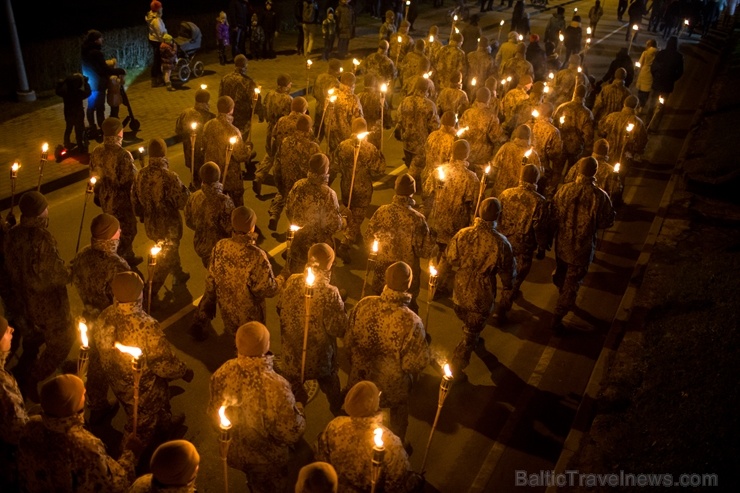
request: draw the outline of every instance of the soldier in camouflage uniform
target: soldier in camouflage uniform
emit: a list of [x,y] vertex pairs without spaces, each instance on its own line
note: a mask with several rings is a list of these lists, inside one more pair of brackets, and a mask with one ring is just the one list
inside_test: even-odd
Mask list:
[[389,45],[388,41],[381,40],[376,52],[369,55],[361,62],[360,71],[365,74],[374,76],[379,84],[383,82],[387,83],[389,91],[392,91],[393,82],[396,76],[396,68],[393,61],[387,55]]
[[426,39],[427,49],[427,55],[430,60],[432,67],[436,67],[436,61],[438,57],[439,53],[444,46],[441,42],[439,38],[439,30],[437,26],[433,24],[429,29],[428,35]]
[[[429,79],[429,74],[431,65],[427,59],[421,59],[421,60],[417,68],[418,69],[417,73],[404,79],[402,84],[401,91],[404,96],[407,96],[412,94],[417,84],[419,79]],[[428,97],[433,100],[436,100],[436,91],[433,84],[430,79],[431,86]]]
[[507,41],[502,44],[496,53],[495,59],[495,63],[499,70],[499,74],[501,73],[501,69],[507,61],[515,56],[519,49],[520,42],[517,31],[510,31],[507,36]]
[[[190,186],[191,191],[197,190],[201,184],[199,172],[200,167],[204,164],[203,143],[203,133],[205,124],[217,116],[210,111],[209,100],[210,102],[210,94],[207,90],[201,89],[197,89],[195,96],[195,103],[194,107],[185,109],[179,116],[176,122],[175,132],[180,138],[182,142],[186,168],[191,169],[192,182]],[[197,123],[195,131],[196,136],[195,143],[195,152],[192,154],[191,140],[191,136],[193,132],[192,123]],[[195,160],[195,166],[191,161],[192,156]]]
[[256,235],[254,231],[257,218],[253,210],[242,205],[231,212],[232,237],[218,241],[213,250],[206,280],[205,292],[198,308],[191,332],[196,335],[202,332],[209,321],[215,319],[217,303],[220,310],[226,333],[234,335],[240,326],[251,321],[266,322],[266,306],[265,299],[275,296],[278,292],[279,284],[273,273],[272,268],[266,253],[256,245]]
[[43,385],[41,392],[42,415],[33,417],[25,426],[19,443],[18,466],[20,477],[21,491],[32,493],[42,493],[54,491],[104,491],[114,493],[124,493],[134,479],[137,456],[141,451],[141,443],[135,438],[129,439],[124,445],[124,450],[118,462],[107,454],[103,442],[85,429],[84,416],[85,388],[83,382],[77,376],[68,374],[57,376]]
[[29,418],[25,409],[24,400],[17,383],[12,374],[5,369],[6,362],[11,353],[11,346],[14,329],[4,317],[0,316],[0,490],[5,491],[15,491],[17,487],[17,475],[16,452],[23,429]]
[[291,112],[287,115],[279,119],[275,127],[273,134],[273,156],[277,156],[280,150],[283,140],[290,135],[293,135],[299,118],[303,115],[307,115],[308,109],[308,104],[305,98],[299,96],[293,99],[291,105]]
[[513,77],[510,83],[510,86],[518,86],[520,81],[524,76],[528,76],[533,79],[534,77],[534,72],[532,64],[526,60],[525,55],[526,47],[524,43],[518,43],[515,55],[502,64],[499,69],[499,74],[501,78]]
[[[358,96],[369,131],[367,140],[381,151],[381,140],[383,129],[390,129],[392,125],[392,121],[388,93],[383,94],[380,90],[380,83],[374,74],[367,74],[364,78],[364,89]],[[381,119],[381,107],[382,109],[382,122]]]
[[95,199],[105,213],[115,216],[121,224],[122,233],[118,248],[118,252],[130,265],[135,266],[142,262],[143,258],[134,256],[132,245],[137,232],[137,222],[131,202],[131,190],[137,171],[133,158],[130,152],[122,148],[123,126],[118,118],[107,118],[102,125],[104,137],[103,145],[97,146],[90,155],[90,170],[91,176],[96,176]]
[[526,101],[529,97],[529,92],[533,85],[533,80],[529,75],[524,75],[519,79],[519,83],[515,88],[508,91],[503,97],[501,106],[504,117],[504,125],[507,125],[509,121],[513,118],[514,112],[516,108],[521,102]]
[[[251,151],[251,146],[247,143],[243,142],[241,132],[232,124],[233,118],[234,102],[229,96],[219,97],[217,104],[218,117],[206,123],[203,136],[204,160],[215,162],[220,168],[224,192],[231,197],[237,207],[244,204],[244,184],[241,171],[241,163],[249,158]],[[230,137],[236,138],[227,169],[226,155]]]
[[[37,191],[24,193],[19,202],[21,216],[20,223],[12,227],[6,235],[4,248],[6,269],[14,289],[19,295],[30,331],[23,334],[23,353],[15,370],[21,388],[27,398],[38,401],[37,384],[52,374],[66,358],[74,342],[75,337],[66,285],[69,281],[69,272],[59,254],[56,241],[48,230],[48,205],[44,196]],[[45,350],[39,355],[40,349],[45,344]]]
[[396,31],[395,18],[395,14],[392,10],[388,10],[385,14],[385,21],[380,28],[378,37],[379,41],[383,41],[390,42],[391,38],[395,35]]
[[189,195],[188,189],[181,181],[178,175],[169,169],[169,164],[166,155],[166,143],[161,139],[153,139],[148,146],[149,163],[136,177],[131,192],[134,211],[144,224],[146,233],[149,239],[162,246],[162,251],[153,274],[152,292],[155,297],[169,274],[173,274],[173,285],[184,285],[191,276],[182,270],[179,252],[179,246],[183,231],[183,222],[180,212],[186,205]]
[[[352,123],[352,136],[341,143],[332,156],[331,165],[335,172],[341,173],[341,184],[342,204],[350,210],[347,220],[347,227],[342,242],[342,259],[346,258],[350,246],[362,239],[360,229],[364,220],[367,207],[371,204],[373,191],[373,179],[378,177],[385,171],[386,165],[384,156],[376,147],[365,139],[360,140],[356,137],[367,130],[367,125],[364,118],[355,118]],[[352,186],[351,203],[350,202],[350,190]],[[357,156],[355,165],[355,152]]]
[[289,273],[303,272],[306,263],[309,247],[316,243],[334,244],[334,235],[346,226],[346,220],[343,216],[337,199],[336,194],[328,185],[329,169],[329,160],[326,155],[319,153],[313,155],[309,162],[309,169],[307,177],[298,181],[289,192],[286,204],[286,214],[291,225],[295,225],[301,228],[295,234],[289,253],[290,262],[286,266]]
[[451,76],[449,85],[440,90],[436,100],[437,108],[440,115],[447,111],[451,111],[455,115],[462,115],[470,105],[467,93],[462,90],[462,74],[459,71]]
[[247,58],[243,55],[237,55],[234,59],[234,72],[228,74],[222,78],[219,88],[219,97],[228,96],[234,101],[233,122],[234,126],[245,136],[246,140],[251,142],[251,120],[252,114],[261,114],[261,95],[254,93],[257,86],[255,82],[247,75]]
[[281,145],[280,149],[275,159],[275,180],[278,191],[272,200],[269,211],[270,218],[268,227],[273,231],[277,229],[278,222],[284,208],[287,196],[295,183],[306,176],[308,171],[308,162],[314,154],[321,153],[321,149],[313,136],[311,118],[307,115],[300,115],[294,131],[284,139],[285,145]]
[[201,259],[204,267],[208,268],[212,251],[218,241],[231,236],[231,214],[235,207],[231,198],[223,193],[223,185],[219,182],[220,174],[219,166],[212,162],[203,164],[199,172],[200,174],[201,188],[188,198],[184,212],[186,226],[194,231],[194,248],[196,253]]
[[423,64],[426,65],[424,60],[429,61],[428,57],[425,54],[425,43],[423,39],[417,39],[414,44],[413,51],[408,53],[399,64],[398,68],[401,85],[408,78],[412,77],[419,73],[419,69]]
[[382,424],[382,416],[379,412],[380,391],[372,381],[363,380],[356,383],[348,392],[344,402],[344,406],[348,416],[335,417],[319,435],[315,444],[315,459],[330,463],[336,471],[341,492],[356,493],[371,491],[371,468],[367,466],[372,462],[373,451],[369,444],[373,443],[374,431],[381,428],[385,451],[382,473],[383,490],[390,492],[410,491],[407,481],[413,474],[407,453],[404,449],[402,439]]
[[[511,141],[506,143],[499,149],[494,158],[492,163],[493,183],[493,188],[492,197],[497,197],[506,189],[514,187],[518,185],[522,167],[526,164],[534,164],[542,172],[539,156],[533,149],[531,145],[531,129],[526,125],[520,125],[512,134]],[[533,150],[527,158],[525,153],[531,149]]]
[[[319,386],[326,396],[332,413],[336,416],[340,413],[342,404],[337,356],[337,338],[343,338],[347,329],[348,319],[344,304],[338,289],[331,284],[331,270],[335,257],[333,249],[325,243],[314,244],[309,250],[308,263],[315,277],[308,330],[308,338],[304,380],[318,380]],[[306,403],[307,397],[301,379],[302,354],[306,312],[305,303],[306,279],[304,273],[297,273],[290,276],[284,284],[277,306],[280,319],[282,350],[282,356],[280,372],[290,382],[294,394],[299,401]]]
[[131,355],[125,354],[115,347],[116,342],[141,349],[142,354],[139,359],[141,366],[138,407],[137,435],[146,446],[152,442],[159,431],[169,429],[173,423],[170,405],[169,380],[181,379],[189,383],[193,377],[193,370],[188,368],[175,354],[158,322],[144,311],[142,304],[143,282],[134,271],[116,274],[111,284],[115,303],[104,310],[99,317],[92,335],[99,350],[102,365],[108,384],[125,411],[128,418],[125,428],[127,433],[133,432],[133,420],[134,398],[133,392],[134,374]]
[[[605,139],[599,139],[594,142],[594,147],[592,157],[597,160],[598,166],[595,176],[595,184],[609,195],[613,205],[616,207],[621,201],[623,186],[619,174],[609,162],[609,142]],[[575,182],[578,175],[578,170],[572,166],[563,183]]]
[[[468,70],[466,85],[468,89],[468,93],[471,99],[475,96],[477,89],[483,86],[488,77],[495,74],[496,70],[493,58],[491,54],[488,37],[481,36],[478,41],[477,50],[471,52],[466,55]],[[473,79],[475,79],[475,85],[472,84]]]
[[405,165],[411,167],[413,158],[423,158],[424,148],[428,135],[439,127],[439,118],[436,106],[428,97],[431,86],[431,82],[425,79],[419,79],[417,83],[413,94],[404,98],[398,109],[397,131],[396,138],[403,142],[404,158]]
[[552,207],[552,225],[555,241],[556,270],[553,275],[553,283],[558,287],[559,295],[555,309],[553,323],[553,330],[562,330],[562,318],[575,307],[578,290],[587,273],[594,256],[598,229],[609,228],[614,223],[615,213],[608,195],[594,184],[594,178],[598,165],[595,159],[589,157],[578,160],[577,167],[580,173],[575,182],[562,185],[553,198]]
[[627,73],[625,69],[620,67],[614,72],[614,79],[611,83],[603,85],[600,92],[596,97],[595,103],[592,110],[595,124],[598,126],[601,119],[614,112],[618,112],[623,108],[624,102],[631,94],[629,89],[625,84]]
[[[338,91],[341,62],[337,59],[329,59],[327,72],[318,75],[314,83],[313,94],[316,99],[314,126],[314,132],[319,140],[323,139],[325,131],[325,122],[322,123],[322,116],[327,108],[329,96],[329,92],[332,88],[335,94]],[[319,135],[319,124],[322,130],[321,135]]]
[[410,308],[415,311],[419,311],[416,299],[419,295],[421,271],[419,258],[430,258],[436,254],[436,244],[424,216],[413,208],[415,203],[412,197],[416,191],[415,179],[409,173],[398,177],[395,182],[395,194],[390,204],[380,206],[373,215],[369,222],[364,235],[366,244],[370,245],[377,239],[379,248],[375,261],[372,263],[373,273],[371,288],[375,294],[380,295],[385,285],[385,271],[393,263],[402,261],[411,267],[413,279],[409,290],[412,296]]
[[396,262],[387,268],[385,278],[386,284],[381,295],[365,297],[356,304],[349,316],[349,325],[344,341],[350,365],[347,387],[350,388],[362,380],[369,380],[377,385],[381,391],[380,406],[390,408],[390,429],[403,441],[408,424],[408,401],[412,382],[430,362],[430,353],[422,320],[408,306],[412,297],[408,290],[412,281],[412,269],[403,262]]
[[513,281],[512,289],[502,293],[499,306],[499,320],[503,319],[520,293],[520,289],[531,268],[532,260],[536,250],[538,259],[543,259],[548,242],[548,230],[549,224],[547,203],[545,197],[537,192],[537,182],[540,176],[540,172],[538,168],[530,163],[522,167],[521,178],[519,186],[505,190],[500,195],[501,212],[498,222],[498,231],[505,236],[511,245],[516,262],[516,275]]
[[[432,132],[428,135],[424,150],[424,154],[414,159],[409,169],[409,173],[415,180],[422,184],[426,182],[426,178],[440,165],[449,161],[452,151],[452,147],[456,137],[455,129],[456,121],[455,116],[452,112],[448,111],[441,116],[439,129]],[[428,195],[427,190],[422,191],[424,198]]]
[[354,74],[347,72],[342,74],[339,88],[336,94],[337,96],[336,102],[328,106],[324,122],[326,129],[329,155],[333,154],[341,143],[352,136],[352,121],[356,118],[363,118],[363,112],[358,96],[354,94],[355,80]]
[[208,416],[216,423],[218,419],[218,408],[226,406],[228,415],[233,423],[231,445],[228,451],[228,466],[244,471],[250,490],[254,493],[270,493],[287,491],[287,485],[289,450],[303,435],[306,424],[302,405],[296,402],[288,382],[273,370],[273,355],[269,352],[270,335],[265,326],[258,322],[250,322],[241,326],[236,335],[237,357],[224,363],[211,377]]
[[389,41],[390,47],[389,57],[393,60],[398,67],[404,59],[407,53],[413,51],[414,45],[415,43],[413,38],[409,34],[410,22],[403,20],[400,25],[397,34],[391,37]]
[[449,44],[443,47],[439,52],[434,62],[434,66],[436,71],[434,77],[435,86],[440,90],[449,87],[454,87],[452,80],[453,76],[458,73],[462,74],[462,79],[465,79],[467,75],[467,61],[466,56],[460,47],[462,43],[462,36],[458,33],[454,33],[450,39]]
[[[607,139],[613,156],[620,161],[624,169],[634,159],[643,153],[648,141],[647,125],[636,115],[636,108],[639,102],[635,96],[630,96],[625,99],[623,108],[619,111],[611,113],[601,120],[598,129],[599,136]],[[633,125],[631,131],[626,131],[629,124]]]
[[487,165],[492,160],[496,148],[503,137],[500,124],[495,109],[490,106],[491,92],[485,87],[480,87],[476,92],[476,99],[470,108],[464,112],[458,126],[462,128],[469,127],[464,136],[470,145],[469,168],[477,174],[481,175]]
[[574,164],[583,156],[591,152],[594,135],[594,122],[592,113],[584,104],[584,99],[586,92],[586,86],[579,85],[575,90],[572,100],[557,107],[553,115],[553,122],[560,131],[563,144],[563,152],[558,168],[554,170],[552,186],[556,186],[560,182],[563,170]]
[[[113,215],[101,214],[93,219],[91,226],[92,237],[90,246],[83,248],[70,263],[71,279],[83,303],[83,316],[92,332],[97,330],[96,321],[100,313],[114,302],[112,289],[110,284],[117,273],[131,271],[127,262],[117,254],[116,250],[121,232],[118,220]],[[111,407],[107,400],[108,386],[100,361],[100,355],[94,339],[91,338],[86,386],[87,394],[87,405],[91,412],[91,421],[108,411]]]
[[448,263],[457,269],[454,280],[453,303],[455,314],[463,323],[463,338],[454,350],[451,366],[454,375],[458,376],[469,364],[471,354],[476,345],[489,317],[493,310],[496,296],[496,274],[500,279],[503,287],[502,298],[507,297],[512,289],[512,282],[517,270],[517,265],[510,245],[505,236],[496,230],[496,225],[501,209],[501,205],[497,198],[487,198],[480,205],[479,217],[475,218],[473,225],[460,230],[450,241],[445,254]]
[[579,73],[580,64],[579,57],[570,57],[568,67],[558,71],[555,75],[554,82],[554,88],[550,95],[550,100],[556,109],[560,105],[569,101],[574,97],[576,86],[583,85],[586,89],[589,85],[587,77],[581,70]]
[[507,119],[504,128],[505,132],[510,135],[519,125],[527,124],[531,127],[534,121],[533,111],[536,110],[543,100],[545,86],[544,82],[539,81],[533,84],[528,98],[518,103],[511,114],[511,118]]
[[154,451],[150,463],[151,473],[139,477],[129,489],[127,493],[196,493],[196,480],[200,462],[200,456],[193,444],[185,440],[172,440],[162,444]]
[[532,144],[540,159],[544,174],[541,176],[540,189],[550,199],[555,192],[559,179],[559,175],[555,176],[559,169],[562,175],[562,168],[559,166],[562,161],[563,143],[560,135],[560,131],[552,124],[553,105],[548,102],[543,102],[537,108],[539,115],[534,121],[532,125]]

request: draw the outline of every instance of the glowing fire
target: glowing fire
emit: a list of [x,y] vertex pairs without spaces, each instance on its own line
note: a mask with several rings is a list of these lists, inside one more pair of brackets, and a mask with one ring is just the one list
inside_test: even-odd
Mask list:
[[429,266],[429,270],[431,278],[432,277],[436,277],[438,274],[438,272],[434,265],[430,263]]
[[592,29],[593,28],[589,27],[587,29],[587,34],[590,35],[592,34]]
[[92,176],[89,181],[90,185],[93,186],[96,184],[97,180],[98,179],[94,176]]
[[311,267],[309,267],[308,266],[306,275],[305,282],[308,287],[312,287],[315,281],[315,276]]
[[142,155],[145,153],[145,149],[142,145],[142,147],[139,147],[138,150],[139,154]]
[[258,87],[254,88],[254,90],[255,96],[259,95],[261,91],[259,87]]
[[329,100],[331,103],[335,103],[337,99],[337,96],[336,95],[332,95],[329,99]]
[[334,94],[335,90],[334,88],[330,88],[327,92],[328,95],[330,96]]
[[634,128],[635,125],[633,123],[629,123],[626,128],[627,133],[628,132],[631,132]]
[[191,128],[194,132],[197,129],[198,123],[196,122],[192,122],[191,124]]
[[150,249],[150,254],[154,257],[155,257],[160,253],[162,249],[160,245],[157,244]]
[[551,72],[548,74],[548,78],[550,79],[554,79],[554,74],[555,73]]
[[565,35],[561,34],[559,36],[559,41],[562,42],[564,41],[564,36]]
[[664,104],[665,101],[663,97],[661,96],[659,96],[659,102],[661,105]]
[[311,69],[309,68],[311,67],[313,63],[311,59],[308,59],[306,63],[307,64],[307,68]]
[[491,169],[491,167],[489,164],[485,169],[485,174],[488,175]]
[[358,66],[360,65],[360,61],[358,59],[354,58],[352,61],[353,65]]
[[232,146],[237,142],[237,138],[235,136],[231,136],[233,137],[230,137],[229,142]]
[[531,114],[532,114],[533,119],[534,118],[538,118],[539,117],[539,113],[538,110],[534,109]]
[[291,224],[289,227],[290,231],[295,232],[296,232],[301,229],[301,227],[297,225]]
[[637,68],[641,68],[641,64],[638,60],[636,63],[635,61],[635,67]]
[[48,143],[44,143],[42,146],[42,152],[44,153],[48,152],[48,147],[49,147]]
[[565,117],[564,115],[559,118],[559,121],[562,126],[565,122]]
[[524,153],[524,157],[527,158],[529,158],[533,150],[534,149],[530,148]]
[[218,411],[220,423],[220,427],[225,430],[230,428],[231,426],[231,422],[227,417],[225,414],[226,408],[226,406],[221,406]]
[[467,126],[464,127],[459,129],[456,133],[457,137],[460,137],[470,128]]
[[400,45],[401,44],[403,39],[401,35],[398,35],[397,37],[397,41]]
[[614,166],[614,171],[615,173],[619,173],[620,169],[620,164],[618,161]]
[[78,324],[78,329],[80,333],[81,345],[86,348],[89,347],[89,341],[87,333],[88,329],[87,325],[84,321],[80,321]]
[[139,347],[127,346],[123,345],[117,342],[113,345],[123,353],[128,354],[133,357],[134,360],[138,360],[142,355],[142,351]]
[[456,23],[458,21],[458,17],[459,16],[455,15],[454,14],[453,19]]
[[431,35],[429,37],[429,42],[432,43],[434,42],[434,37],[435,36]]
[[380,91],[385,94],[387,92],[388,88],[388,87],[386,83],[382,83],[380,87]]
[[502,26],[506,23],[505,22],[504,20],[501,20],[499,25]]
[[637,24],[635,24],[632,26],[632,30],[637,31],[639,28]]
[[374,433],[373,431],[374,435],[373,441],[374,440],[375,447],[380,449],[384,447],[383,437],[383,433],[382,429],[378,427],[379,428],[375,428]]
[[471,81],[471,85],[474,86],[476,86],[477,82],[477,78],[475,77],[473,77]]
[[201,90],[206,90],[207,88],[207,84],[201,84],[200,86]]
[[439,180],[444,181],[445,177],[444,169],[441,166],[437,168],[437,172]]
[[447,378],[452,378],[453,376],[450,367],[448,363],[445,363],[443,366],[444,376]]
[[365,131],[367,132],[362,132],[357,134],[357,138],[358,140],[362,140],[366,138],[369,134],[369,132]]
[[579,66],[577,69],[578,74],[579,73],[582,73],[582,67]]
[[21,166],[19,163],[15,162],[11,167],[11,169],[13,172],[17,172]]
[[379,249],[379,243],[377,239],[376,238],[373,242],[372,247],[372,251],[373,253],[377,253]]

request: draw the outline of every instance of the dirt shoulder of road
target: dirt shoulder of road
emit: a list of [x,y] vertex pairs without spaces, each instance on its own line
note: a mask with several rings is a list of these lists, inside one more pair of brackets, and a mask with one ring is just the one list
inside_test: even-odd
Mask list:
[[[740,479],[735,472],[740,451],[740,392],[738,388],[740,361],[736,353],[740,342],[740,196],[737,192],[740,181],[719,155],[737,154],[736,145],[728,146],[734,131],[724,123],[730,118],[740,122],[740,110],[734,88],[740,76],[740,48],[737,44],[713,85],[708,108],[691,143],[691,151],[686,160],[684,186],[674,194],[642,284],[627,332],[603,382],[597,405],[597,415],[579,450],[566,468],[584,473],[670,473],[676,481],[681,474],[716,474],[721,491],[740,491]],[[575,486],[564,491],[615,491],[613,487]],[[618,487],[618,491],[646,491],[638,487]]]

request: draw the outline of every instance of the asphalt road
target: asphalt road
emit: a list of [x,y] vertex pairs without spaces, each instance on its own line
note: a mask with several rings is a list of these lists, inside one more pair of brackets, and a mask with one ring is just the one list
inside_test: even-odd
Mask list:
[[[454,385],[444,406],[426,466],[427,491],[508,491],[514,488],[514,470],[533,472],[553,468],[575,412],[656,211],[697,102],[686,88],[702,84],[705,67],[700,53],[686,57],[694,58],[671,100],[659,134],[652,136],[642,164],[632,169],[625,181],[625,205],[618,211],[617,222],[601,237],[598,253],[578,298],[579,309],[564,320],[570,329],[564,337],[557,337],[547,328],[558,292],[549,279],[556,263],[550,251],[545,260],[535,262],[507,323],[500,327],[489,324],[467,370],[469,381]],[[218,454],[216,416],[205,416],[210,374],[235,353],[232,337],[225,336],[219,317],[213,322],[214,333],[203,343],[193,343],[186,334],[196,302],[203,290],[205,270],[192,248],[192,232],[186,228],[180,251],[184,267],[192,276],[186,287],[172,289],[170,279],[161,293],[154,312],[181,358],[196,371],[193,383],[173,382],[173,411],[186,414],[184,437],[197,445],[202,457],[197,489],[206,492],[224,490],[222,467]],[[437,366],[429,366],[413,390],[407,439],[413,444],[412,466],[419,470],[436,409],[440,372]],[[78,183],[48,194],[50,205],[50,229],[58,241],[63,259],[72,260],[83,207],[85,183]],[[419,298],[421,315],[430,310],[429,330],[435,361],[445,361],[461,336],[461,322],[455,317],[449,298],[427,305],[425,288]],[[616,24],[616,2],[609,4],[588,57],[591,72],[600,78],[618,49],[625,45],[623,26]],[[267,229],[269,200],[275,188],[263,186],[264,200],[257,200],[246,182],[245,202],[257,212],[259,225],[267,237],[260,246],[269,253],[279,271],[287,221],[283,215],[276,235]],[[303,440],[298,444],[291,469],[293,479],[299,467],[310,459],[310,446],[331,417],[325,397],[320,393],[307,407],[307,428]],[[386,131],[385,152],[388,175],[376,183],[370,215],[380,205],[390,202],[395,175],[403,172],[401,146]],[[348,308],[359,299],[364,273],[366,253],[356,248],[351,266],[336,260],[333,282],[349,292]],[[281,350],[275,300],[268,300],[268,326],[272,332],[272,351],[279,355]],[[108,426],[98,430],[114,450],[125,419],[121,411]],[[169,148],[170,166],[189,182],[180,145]],[[510,12],[486,15],[483,22],[488,37],[495,37],[499,20],[510,18]],[[532,30],[541,34],[551,11],[535,14],[530,7]],[[247,491],[241,472],[230,469],[230,491]],[[134,248],[142,256],[151,246],[140,224]],[[83,226],[83,246],[87,240],[90,221],[100,210],[90,202]],[[252,126],[260,158],[263,152],[265,124]],[[73,315],[81,312],[81,303],[74,289],[70,289]],[[592,2],[567,2],[568,8],[579,7],[584,18]],[[434,13],[423,12],[417,25],[423,27]],[[340,355],[342,382],[346,382],[346,363]],[[299,57],[285,59],[299,64]]]

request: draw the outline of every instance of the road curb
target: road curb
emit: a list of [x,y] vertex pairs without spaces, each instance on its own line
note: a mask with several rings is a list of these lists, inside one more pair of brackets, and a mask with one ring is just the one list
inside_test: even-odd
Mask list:
[[[564,443],[563,449],[554,469],[555,474],[562,474],[570,461],[580,448],[584,437],[588,433],[596,415],[596,406],[603,379],[607,373],[632,320],[635,301],[641,286],[657,240],[661,230],[674,194],[683,176],[683,165],[698,124],[704,113],[710,91],[706,90],[695,112],[672,174],[664,192],[657,212],[642,248],[629,282],[606,338],[603,348],[592,371],[572,425]],[[724,55],[729,45],[725,42],[732,37],[732,30],[726,32],[726,38],[722,49],[716,53],[717,61],[713,64],[710,76],[711,82],[715,79],[720,65],[719,61]],[[547,487],[546,493],[555,493],[558,489],[553,484]],[[697,44],[698,49],[704,49]]]

